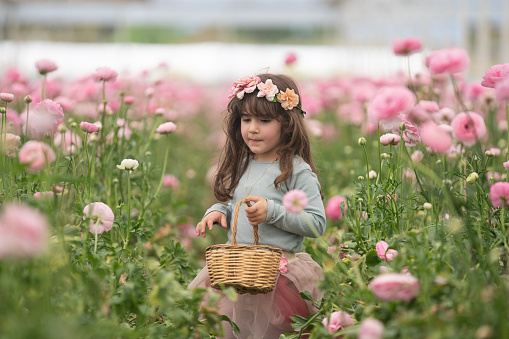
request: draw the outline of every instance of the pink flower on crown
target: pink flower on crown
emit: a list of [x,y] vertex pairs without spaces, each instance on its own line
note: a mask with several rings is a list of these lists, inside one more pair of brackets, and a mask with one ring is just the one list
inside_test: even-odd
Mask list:
[[245,93],[251,93],[257,88],[257,84],[261,82],[260,78],[256,76],[251,75],[249,76],[245,76],[240,78],[234,82],[231,89],[229,98],[232,99],[235,95],[239,99],[243,98]]
[[277,101],[281,103],[282,107],[286,110],[290,110],[297,106],[299,102],[299,96],[295,93],[293,89],[286,89],[286,91],[284,92],[280,92],[277,96]]
[[277,86],[273,84],[271,79],[267,79],[265,83],[261,82],[257,85],[257,87],[259,91],[257,95],[257,97],[261,97],[265,96],[268,101],[274,101],[274,98],[278,91],[278,90]]
[[392,46],[393,48],[394,55],[405,56],[418,52],[422,50],[422,42],[417,38],[410,38],[406,39],[394,39]]
[[485,73],[485,77],[484,75],[482,80],[481,85],[485,87],[494,88],[496,83],[503,79],[507,77],[509,77],[509,63],[504,63],[506,64],[499,64],[491,66]]

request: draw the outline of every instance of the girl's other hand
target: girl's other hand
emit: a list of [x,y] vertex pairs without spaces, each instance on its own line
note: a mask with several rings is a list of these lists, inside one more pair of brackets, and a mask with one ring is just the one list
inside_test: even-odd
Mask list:
[[266,221],[267,216],[268,204],[266,199],[258,196],[253,196],[249,195],[251,196],[247,196],[247,200],[255,202],[251,207],[246,207],[245,209],[246,215],[250,224],[254,226],[258,225]]
[[200,236],[200,233],[203,237],[207,237],[205,233],[207,226],[210,232],[213,228],[213,224],[216,223],[220,223],[220,224],[223,228],[227,228],[227,222],[225,214],[222,213],[217,211],[213,211],[208,214],[197,224],[196,229],[196,236]]

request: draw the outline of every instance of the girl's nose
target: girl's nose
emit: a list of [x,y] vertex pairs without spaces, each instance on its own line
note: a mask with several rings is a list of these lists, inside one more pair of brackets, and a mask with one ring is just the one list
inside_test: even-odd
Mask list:
[[249,132],[254,133],[258,132],[258,124],[255,122],[251,122],[249,126]]

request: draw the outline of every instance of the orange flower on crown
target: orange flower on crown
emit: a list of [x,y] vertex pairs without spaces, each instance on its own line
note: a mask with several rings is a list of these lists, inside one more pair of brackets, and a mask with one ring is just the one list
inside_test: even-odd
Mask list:
[[299,96],[295,93],[293,89],[289,89],[287,88],[285,92],[280,92],[277,96],[277,101],[281,103],[282,107],[286,110],[290,110],[297,106],[299,102]]

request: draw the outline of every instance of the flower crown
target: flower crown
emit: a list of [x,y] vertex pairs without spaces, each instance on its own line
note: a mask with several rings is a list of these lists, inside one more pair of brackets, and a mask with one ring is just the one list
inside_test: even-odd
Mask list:
[[273,83],[271,79],[267,79],[264,84],[259,77],[251,75],[242,77],[233,83],[230,93],[229,98],[237,97],[239,100],[243,99],[245,93],[252,93],[255,89],[259,90],[257,97],[265,97],[268,101],[281,103],[281,106],[286,110],[290,110],[297,106],[301,110],[304,117],[305,113],[299,104],[299,95],[292,89],[287,88],[286,91],[280,91]]

